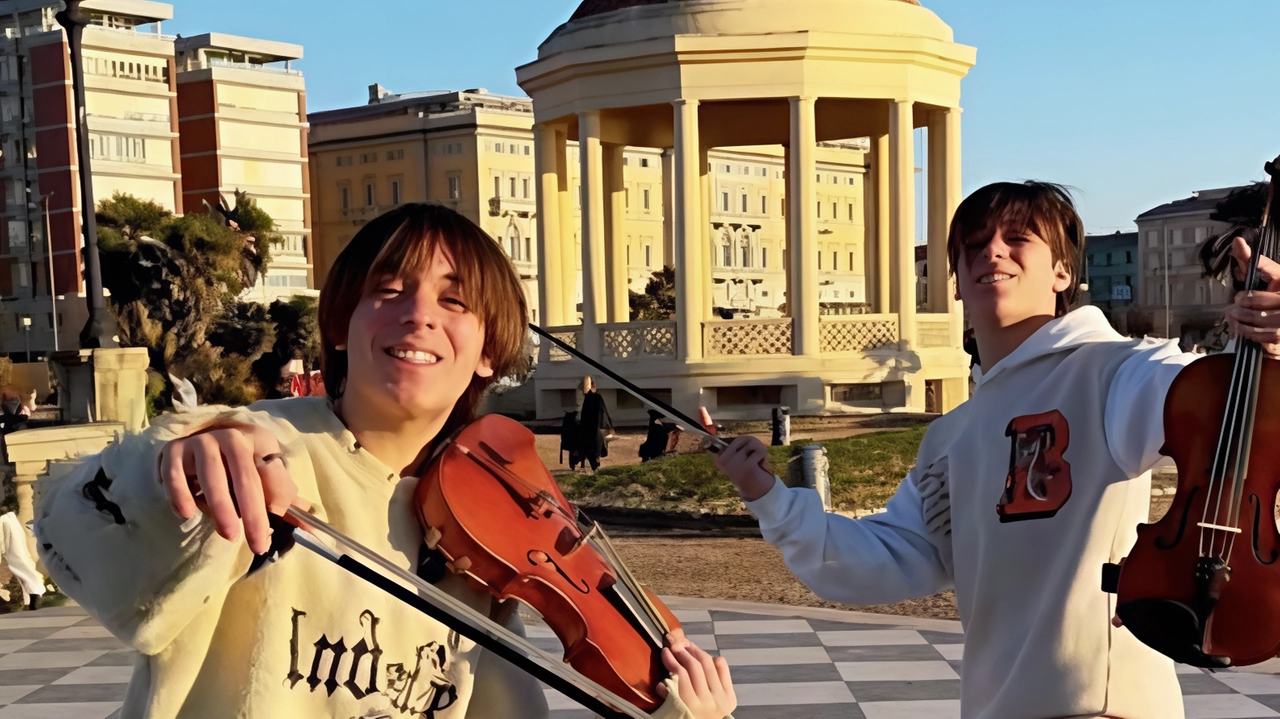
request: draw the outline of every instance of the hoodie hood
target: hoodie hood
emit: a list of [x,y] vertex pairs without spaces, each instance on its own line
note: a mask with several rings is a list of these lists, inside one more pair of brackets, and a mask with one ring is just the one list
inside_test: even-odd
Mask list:
[[1011,353],[985,372],[976,364],[971,371],[978,388],[1000,373],[1046,355],[1071,349],[1085,343],[1123,341],[1127,339],[1114,330],[1098,307],[1088,305],[1046,323]]

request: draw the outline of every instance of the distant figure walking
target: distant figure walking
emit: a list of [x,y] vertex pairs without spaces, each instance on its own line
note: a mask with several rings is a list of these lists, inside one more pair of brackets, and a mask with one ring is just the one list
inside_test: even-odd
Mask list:
[[563,464],[565,460],[564,456],[565,452],[569,452],[569,466],[572,471],[582,461],[577,442],[578,422],[576,410],[566,411],[562,423],[560,435],[560,463]]
[[593,378],[587,375],[582,381],[583,402],[579,416],[577,439],[577,448],[583,460],[589,464],[593,473],[599,468],[600,458],[608,456],[608,451],[605,428],[612,434],[613,426],[605,402],[596,390]]
[[[29,609],[36,610],[38,597],[45,593],[43,578],[36,568],[35,563],[31,557],[27,540],[27,532],[13,511],[0,515],[0,552],[14,577],[18,579],[24,593],[24,603]],[[0,587],[0,597],[6,601],[10,598],[7,589]]]
[[639,455],[642,462],[646,462],[664,455],[675,450],[673,438],[678,438],[681,429],[673,423],[663,422],[663,415],[655,410],[648,410],[650,416],[646,438],[639,448]]

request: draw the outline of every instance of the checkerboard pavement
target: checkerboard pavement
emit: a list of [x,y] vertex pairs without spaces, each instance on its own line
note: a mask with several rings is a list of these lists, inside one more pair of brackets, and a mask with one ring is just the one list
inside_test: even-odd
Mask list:
[[[667,600],[695,643],[730,660],[740,703],[736,719],[829,719],[947,719],[959,717],[959,678],[962,667],[962,636],[957,622],[817,609],[677,598]],[[0,616],[0,719],[113,719],[118,717],[135,656],[75,605]],[[1178,668],[1188,719],[1258,719],[1280,715],[1280,659],[1253,668],[1212,674],[1190,667]],[[585,719],[592,715],[549,689],[553,719]],[[559,643],[544,625],[530,624],[530,638],[545,649],[558,651]]]

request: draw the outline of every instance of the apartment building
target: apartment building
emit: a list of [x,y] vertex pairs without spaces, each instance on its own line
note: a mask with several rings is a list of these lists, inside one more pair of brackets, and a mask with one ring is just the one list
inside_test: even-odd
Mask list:
[[299,45],[213,33],[176,40],[177,98],[184,205],[192,212],[204,211],[205,204],[216,207],[220,198],[230,206],[235,190],[242,190],[275,220],[282,242],[272,247],[272,260],[267,271],[243,298],[266,302],[293,294],[314,293],[310,261],[310,175],[308,169],[305,86],[302,74],[291,65],[303,55]]
[[[0,229],[0,294],[5,306],[0,318],[0,353],[24,355],[29,345],[34,354],[53,349],[55,319],[60,348],[74,347],[86,318],[81,248],[80,172],[73,124],[72,81],[67,39],[54,18],[62,3],[45,0],[8,0],[0,4],[0,138],[0,176],[4,199]],[[171,5],[143,0],[97,0],[84,3],[93,20],[83,33],[85,97],[95,197],[107,198],[120,191],[153,201],[174,212],[183,212],[179,157],[173,37],[161,34],[161,22],[172,17]]]
[[1205,333],[1221,322],[1230,300],[1229,288],[1219,281],[1203,277],[1203,269],[1198,256],[1198,248],[1207,238],[1224,231],[1228,225],[1208,219],[1217,204],[1238,187],[1229,187],[1198,191],[1189,196],[1158,206],[1139,215],[1135,221],[1138,227],[1137,270],[1139,280],[1134,303],[1143,316],[1138,319],[1145,331],[1150,324],[1150,331],[1159,336],[1183,339],[1185,347],[1200,341]]
[[[534,317],[538,317],[535,165],[532,106],[528,99],[498,95],[480,89],[457,92],[429,92],[395,95],[375,84],[367,105],[308,115],[311,186],[315,202],[314,261],[319,285],[340,249],[372,218],[404,202],[438,201],[466,215],[502,245],[520,273]],[[781,147],[717,148],[708,153],[707,196],[707,241],[711,243],[712,281],[706,285],[711,307],[723,317],[779,317],[786,311],[784,155]],[[865,142],[822,143],[818,149],[818,205],[820,228],[820,298],[825,313],[858,312],[866,301],[864,250]],[[627,147],[623,150],[622,177],[611,180],[625,209],[623,246],[630,290],[642,293],[652,274],[671,261],[671,152],[656,148]],[[561,210],[572,218],[575,257],[580,259],[581,180],[576,142],[566,146],[571,205]]]

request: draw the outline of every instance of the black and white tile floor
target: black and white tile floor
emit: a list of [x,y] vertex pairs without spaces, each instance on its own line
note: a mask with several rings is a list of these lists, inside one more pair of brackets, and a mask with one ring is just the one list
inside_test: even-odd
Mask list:
[[[740,703],[737,719],[827,719],[947,719],[959,717],[959,679],[962,663],[962,636],[957,622],[814,609],[675,598],[668,601],[695,642],[728,658],[732,666]],[[77,607],[71,606],[0,616],[0,719],[110,719],[118,716],[135,656]],[[1280,660],[1247,670],[1210,674],[1194,668],[1179,668],[1187,719],[1257,719],[1280,716],[1280,675]],[[554,692],[549,692],[554,719],[577,719],[591,715]],[[530,626],[533,641],[547,649],[558,649],[558,642],[544,626]]]

